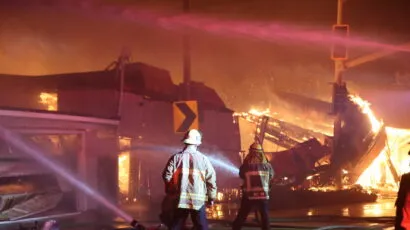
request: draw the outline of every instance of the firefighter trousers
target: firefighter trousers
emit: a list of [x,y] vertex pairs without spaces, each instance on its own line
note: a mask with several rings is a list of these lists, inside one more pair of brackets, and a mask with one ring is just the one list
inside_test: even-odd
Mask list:
[[235,230],[240,230],[245,221],[246,221],[247,217],[252,209],[256,209],[261,215],[261,226],[263,230],[268,230],[270,226],[269,223],[269,204],[268,200],[250,200],[246,198],[242,198],[241,205],[237,216],[233,223],[232,229]]
[[184,228],[184,225],[188,215],[191,215],[191,219],[193,223],[194,227],[195,230],[208,230],[208,222],[206,218],[206,209],[204,204],[201,209],[197,210],[185,209],[178,208],[175,212],[171,227],[171,230],[180,230]]

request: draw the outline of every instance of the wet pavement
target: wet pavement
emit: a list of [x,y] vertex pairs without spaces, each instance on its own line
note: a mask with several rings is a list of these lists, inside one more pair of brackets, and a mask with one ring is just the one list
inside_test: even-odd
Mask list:
[[[314,229],[326,226],[359,226],[368,228],[385,229],[393,224],[395,212],[394,202],[396,200],[392,198],[383,198],[374,203],[351,204],[341,205],[335,205],[310,208],[282,210],[271,211],[270,214],[272,227],[276,227],[274,229],[288,228]],[[230,224],[237,214],[238,204],[217,204],[207,210],[208,217],[214,229],[225,228],[229,229]],[[159,223],[158,216],[160,212],[159,207],[155,208],[154,205],[150,205],[150,208],[137,205],[129,205],[124,208],[137,219],[149,224]],[[248,218],[248,226],[257,226],[255,215],[252,212]]]
[[[363,229],[386,229],[392,226],[395,212],[394,203],[395,199],[390,198],[386,199],[381,199],[374,203],[356,204],[336,205],[321,207],[286,210],[279,210],[270,212],[271,229],[317,229],[322,227],[337,226],[361,227]],[[160,212],[160,201],[156,201],[144,205],[137,202],[133,204],[123,205],[122,208],[136,219],[151,229],[158,229],[160,222],[158,216]],[[62,229],[83,230],[118,229],[131,229],[128,223],[125,223],[119,219],[114,220],[117,223],[110,227],[106,224],[110,220],[102,218],[89,216],[91,217],[81,217],[82,221],[75,220],[61,221],[62,225]],[[211,229],[230,229],[230,225],[232,221],[236,216],[238,208],[238,204],[217,204],[207,210]],[[247,224],[244,229],[255,229],[259,227],[253,212],[247,219]],[[343,229],[341,228],[332,228],[335,229]]]
[[287,210],[277,211],[271,212],[271,215],[277,217],[302,216],[333,216],[356,217],[394,217],[395,215],[394,199],[381,199],[374,203],[355,204],[341,205],[334,205],[326,207],[309,208],[293,210]]

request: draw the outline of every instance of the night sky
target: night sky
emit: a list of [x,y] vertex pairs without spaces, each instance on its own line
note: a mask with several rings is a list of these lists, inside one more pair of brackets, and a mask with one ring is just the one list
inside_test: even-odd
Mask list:
[[[147,12],[149,8],[151,17],[168,17],[181,14],[182,2],[175,0],[148,0],[74,1],[50,0],[46,1],[30,0],[0,0],[0,73],[37,75],[67,72],[99,70],[103,69],[116,59],[122,47],[127,46],[132,52],[132,60],[146,63],[169,70],[176,84],[182,80],[181,33],[176,29],[164,29],[152,22],[148,23],[135,22],[129,14],[119,13],[115,17],[95,12],[96,5]],[[252,105],[267,106],[274,98],[272,91],[277,90],[289,91],[328,101],[331,95],[329,82],[333,81],[333,64],[330,59],[330,45],[325,42],[307,42],[304,38],[295,36],[289,39],[275,39],[265,40],[228,31],[220,34],[212,34],[205,32],[201,29],[192,31],[192,80],[204,82],[218,91],[228,106],[236,110],[248,110]],[[336,19],[336,0],[192,0],[192,12],[195,18],[199,17],[226,25],[230,22],[250,24],[270,23],[294,30],[313,31],[320,33],[329,33]],[[344,5],[344,22],[350,24],[352,37],[380,43],[399,44],[410,41],[410,0],[347,0]],[[361,66],[346,72],[346,78],[352,89],[375,87],[394,87],[399,72],[406,82],[406,72],[410,73],[409,55],[403,52]],[[351,57],[375,51],[372,47],[353,47],[350,52]],[[262,33],[268,33],[270,28],[265,28]]]

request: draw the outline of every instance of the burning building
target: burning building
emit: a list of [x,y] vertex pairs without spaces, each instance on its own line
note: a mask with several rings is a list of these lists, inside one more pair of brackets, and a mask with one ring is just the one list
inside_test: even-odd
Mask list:
[[[123,66],[115,65],[105,70],[82,73],[73,73],[42,76],[26,76],[0,75],[0,106],[5,109],[0,113],[1,124],[10,129],[27,134],[27,141],[35,142],[60,163],[82,177],[90,185],[114,201],[128,202],[157,201],[164,195],[161,177],[162,169],[172,153],[179,151],[182,135],[174,132],[173,115],[173,102],[180,100],[183,85],[174,85],[168,71],[141,63],[130,63]],[[16,218],[31,217],[46,211],[55,211],[58,205],[72,203],[71,207],[64,207],[59,211],[66,213],[68,208],[74,213],[92,209],[97,209],[98,205],[93,203],[59,177],[54,175],[46,168],[39,166],[25,167],[27,159],[3,141],[0,154],[5,157],[0,160],[2,174],[0,178],[9,189],[3,193],[1,211],[11,220],[20,204],[31,206],[33,196],[29,197],[24,195],[9,202],[8,198],[16,189],[22,194],[44,194],[48,196],[37,199],[49,200],[47,208],[27,208],[24,213]],[[199,127],[204,135],[202,150],[211,157],[224,159],[224,164],[215,165],[218,175],[218,184],[220,188],[237,187],[237,183],[231,180],[237,176],[228,172],[222,166],[239,164],[240,136],[238,124],[232,122],[233,111],[227,108],[214,90],[199,82],[191,82],[191,98],[198,102]],[[51,188],[42,185],[47,181]]]
[[[369,103],[357,96],[347,94],[344,112],[341,115],[342,124],[340,135],[336,142],[331,134],[333,124],[331,123],[333,119],[330,115],[324,119],[294,119],[308,113],[308,109],[324,114],[331,108],[331,104],[295,95],[284,93],[278,93],[280,98],[294,104],[300,103],[299,111],[292,114],[288,110],[286,115],[276,112],[252,110],[246,113],[238,113],[234,115],[254,124],[254,139],[262,142],[268,151],[267,153],[276,172],[277,178],[276,184],[280,186],[287,185],[293,190],[302,189],[327,191],[339,188],[350,189],[358,186],[380,192],[392,192],[396,191],[400,175],[405,172],[402,161],[407,153],[402,151],[408,141],[408,135],[403,131],[386,126],[381,119],[377,118],[371,109]],[[404,134],[400,138],[400,133]]]

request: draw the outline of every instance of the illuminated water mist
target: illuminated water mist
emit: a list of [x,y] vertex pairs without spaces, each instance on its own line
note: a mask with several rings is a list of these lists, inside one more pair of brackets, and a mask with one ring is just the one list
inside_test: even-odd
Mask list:
[[[267,41],[277,41],[286,42],[295,41],[312,42],[321,45],[327,45],[337,42],[342,42],[350,46],[374,48],[388,50],[410,52],[409,48],[405,47],[380,43],[352,37],[345,38],[341,36],[337,37],[332,34],[330,29],[322,30],[309,30],[276,23],[266,22],[257,22],[226,20],[221,20],[210,17],[199,16],[191,14],[177,15],[168,16],[164,14],[154,13],[150,11],[145,11],[138,9],[134,6],[121,7],[117,6],[94,6],[91,4],[86,4],[81,7],[71,6],[70,9],[78,11],[82,10],[84,14],[90,17],[108,17],[113,20],[119,19],[134,22],[143,25],[160,27],[166,29],[174,30],[187,29],[192,29],[214,34],[228,36],[234,36],[245,37]],[[68,6],[64,5],[65,10]]]
[[[52,171],[65,179],[72,185],[86,194],[90,197],[126,221],[130,223],[134,221],[133,217],[126,213],[115,205],[109,201],[100,194],[78,178],[73,175],[65,168],[61,165],[53,161],[46,156],[43,151],[33,144],[27,143],[18,135],[0,125],[0,137],[5,141],[10,144],[17,149],[33,158],[41,164],[45,166]],[[233,165],[233,164],[226,160],[220,159],[214,156],[208,156],[211,161],[214,165],[227,171],[235,175],[238,175],[238,168]],[[168,152],[170,153],[178,151],[178,148],[173,147],[161,146],[148,146],[144,148],[147,150],[154,150],[162,152]]]
[[[234,164],[224,157],[221,153],[217,152],[216,155],[208,154],[206,150],[205,151],[199,150],[205,155],[206,155],[213,165],[214,167],[223,171],[228,172],[234,176],[238,176],[239,170]],[[176,153],[182,150],[180,149],[182,148],[168,146],[146,145],[142,146],[140,146],[134,147],[130,149],[122,150],[122,152],[133,150],[145,150],[149,151],[162,152],[168,154]]]
[[208,156],[210,160],[214,167],[219,168],[225,171],[229,172],[234,175],[237,176],[239,175],[239,171],[238,167],[234,166],[231,162],[221,159],[219,159],[215,156]]
[[129,215],[110,202],[99,193],[77,178],[73,175],[66,169],[60,165],[50,159],[36,146],[32,144],[27,143],[19,136],[8,130],[2,126],[0,126],[0,137],[6,141],[10,144],[24,153],[29,155],[37,161],[51,170],[68,181],[72,185],[86,194],[91,198],[103,205],[107,208],[126,221],[130,223],[134,219]]

